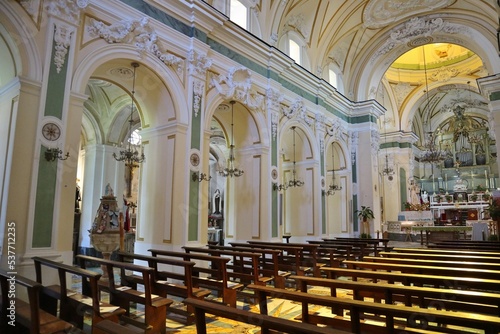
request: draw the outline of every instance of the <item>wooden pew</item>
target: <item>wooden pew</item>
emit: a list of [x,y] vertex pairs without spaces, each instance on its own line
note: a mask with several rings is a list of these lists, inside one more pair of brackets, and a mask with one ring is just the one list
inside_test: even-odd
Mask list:
[[473,244],[463,243],[459,240],[455,242],[443,242],[431,243],[427,246],[428,248],[447,249],[465,250],[480,251],[487,251],[500,252],[500,244]]
[[[193,282],[192,273],[195,262],[181,260],[177,258],[158,257],[122,252],[116,252],[119,262],[141,261],[146,262],[147,266],[154,269],[152,284],[153,292],[163,297],[174,296],[180,297],[184,299],[189,298],[203,299],[211,294],[211,290],[193,287]],[[141,276],[129,273],[122,269],[121,272],[121,285],[129,286],[136,289],[138,284],[144,284]],[[193,310],[188,307],[187,310],[174,307],[169,307],[167,311],[178,314],[186,318],[186,324],[194,323],[194,315]],[[168,265],[168,270],[164,267]]]
[[[271,277],[260,276],[259,261],[260,254],[256,253],[248,252],[233,251],[212,249],[204,247],[194,247],[184,246],[183,249],[188,253],[199,253],[207,255],[225,257],[229,257],[233,259],[227,265],[228,270],[227,275],[232,282],[245,286],[249,284],[260,284],[264,285],[269,283],[274,279]],[[255,299],[252,293],[242,289],[238,291],[239,295]]]
[[[288,243],[284,246],[291,247],[298,247],[302,249],[301,254],[301,268],[311,268],[314,276],[319,277],[320,273],[319,268],[325,264],[318,261],[318,250],[320,247],[319,245],[307,243]],[[252,244],[271,245],[279,247],[283,247],[283,243],[256,241],[251,240],[246,243]]]
[[394,271],[398,272],[420,274],[435,275],[450,276],[452,277],[457,276],[484,279],[500,279],[500,271],[496,270],[478,269],[465,268],[445,267],[426,265],[415,265],[395,264],[374,262],[358,261],[344,261],[348,268],[351,269],[359,268],[373,270],[377,270]]
[[449,249],[443,249],[421,248],[400,248],[394,247],[393,251],[405,253],[407,252],[412,253],[435,254],[461,255],[470,256],[483,256],[496,257],[500,257],[500,252],[486,251],[461,250]]
[[279,267],[280,271],[288,272],[292,274],[304,275],[308,273],[312,272],[312,267],[308,266],[303,266],[302,256],[303,252],[301,247],[289,246],[291,244],[279,243],[275,244],[269,243],[266,244],[262,243],[247,243],[231,242],[230,245],[234,247],[244,247],[256,249],[269,249],[282,250],[282,254],[279,259]]
[[326,273],[328,278],[348,277],[355,281],[359,278],[369,279],[373,282],[384,281],[391,283],[400,283],[404,285],[427,286],[455,289],[470,289],[480,291],[491,291],[500,292],[500,279],[485,279],[455,276],[433,275],[416,274],[366,270],[324,267],[321,269]]
[[351,245],[355,251],[357,250],[358,259],[362,259],[364,256],[368,256],[374,254],[378,254],[378,243],[373,244],[368,241],[369,239],[361,239],[357,238],[352,240],[345,240],[326,238],[322,238],[321,244],[326,246],[331,247],[331,245]]
[[322,248],[336,249],[338,253],[343,254],[346,259],[351,260],[361,260],[364,255],[368,255],[368,251],[366,251],[364,245],[355,244],[347,242],[340,242],[342,241],[334,242],[330,242],[322,240],[307,240],[307,243],[320,245],[321,249]]
[[[268,277],[272,277],[273,279],[274,286],[284,288],[286,283],[286,278],[291,275],[289,272],[279,271],[279,257],[282,252],[281,250],[269,249],[264,249],[260,248],[258,249],[246,247],[226,246],[208,245],[208,248],[212,249],[232,251],[245,252],[252,252],[260,254],[259,261],[259,276]],[[252,265],[252,263],[247,263],[248,265]]]
[[[457,333],[456,329],[450,328],[449,325],[469,328],[473,330],[482,330],[486,334],[497,334],[500,330],[500,317],[480,314],[472,314],[468,312],[459,312],[429,309],[425,309],[396,305],[392,305],[327,296],[315,295],[308,293],[274,288],[267,286],[250,285],[248,288],[254,289],[259,298],[260,313],[267,315],[267,298],[270,297],[290,300],[302,304],[302,322],[331,326],[336,329],[347,330],[353,333],[423,333],[435,332],[452,333]],[[334,309],[349,311],[350,318],[340,317],[331,317],[309,312],[309,305],[320,305]],[[366,314],[384,316],[377,318],[380,325],[369,323],[363,321]],[[401,328],[400,321],[404,322],[405,326]],[[441,324],[435,326],[433,323]],[[399,318],[397,323],[394,321]]]
[[461,254],[463,255],[453,254],[425,253],[421,252],[415,253],[409,253],[392,251],[390,252],[380,252],[379,255],[383,257],[390,258],[397,258],[418,259],[430,261],[463,261],[472,262],[495,263],[500,263],[500,257],[488,256],[469,255]]
[[406,258],[386,257],[382,257],[370,256],[363,259],[368,262],[389,263],[398,264],[413,265],[417,266],[422,265],[426,265],[439,266],[447,268],[449,267],[460,268],[484,269],[491,270],[500,271],[500,263],[492,263],[465,261],[460,261],[434,260],[430,261],[427,259],[414,259]]
[[[48,334],[66,332],[73,329],[73,325],[41,309],[39,302],[39,294],[43,286],[39,283],[17,274],[13,275],[0,268],[0,278],[1,300],[0,317],[1,315],[0,328],[2,333],[17,333],[22,332],[21,326],[26,328],[30,334],[37,334],[41,333]],[[21,293],[21,287],[25,288],[27,292],[28,302],[15,297]]]
[[364,239],[349,237],[335,237],[335,240],[352,241],[357,241],[362,240],[374,246],[375,248],[376,255],[374,256],[377,256],[378,251],[380,244],[383,248],[383,251],[388,251],[391,249],[388,245],[388,244],[390,240],[387,238],[380,238]]
[[113,322],[108,320],[105,320],[98,323],[97,323],[95,327],[101,331],[102,333],[109,334],[139,334],[145,332],[135,327],[127,327],[118,323]]
[[[129,318],[122,317],[122,319],[127,321],[135,326],[142,327],[149,333],[166,333],[166,315],[168,306],[172,304],[172,300],[153,294],[153,290],[152,283],[154,272],[153,268],[99,258],[82,255],[75,256],[79,262],[81,267],[85,269],[87,261],[105,266],[109,278],[107,282],[99,281],[103,289],[109,292],[110,296],[110,302],[114,305],[119,306],[126,310],[126,315],[129,316],[130,303],[133,302],[144,305],[144,323],[139,322]],[[144,291],[139,291],[126,286],[122,286],[115,284],[114,273],[115,268],[119,271],[126,270],[138,272],[142,277],[144,284]]]
[[[91,271],[57,262],[40,257],[33,257],[37,282],[43,285],[43,271],[41,267],[56,271],[59,278],[59,284],[44,286],[42,289],[42,295],[43,303],[52,304],[51,312],[55,315],[58,313],[60,318],[71,323],[77,324],[78,328],[83,329],[84,315],[85,311],[90,311],[92,319],[92,333],[99,333],[94,327],[95,324],[106,319],[113,322],[118,322],[121,315],[125,314],[125,310],[116,306],[106,303],[100,301],[99,296],[98,282],[102,274]],[[66,281],[68,275],[76,275],[82,280],[82,293],[67,288],[69,284]],[[59,311],[54,310],[59,300]]]
[[186,303],[195,309],[196,317],[196,330],[197,334],[207,334],[206,321],[206,314],[210,314],[240,322],[256,325],[261,327],[260,333],[265,334],[269,333],[269,329],[283,333],[302,334],[306,333],[313,334],[347,334],[348,332],[335,330],[335,333],[329,328],[320,327],[315,325],[280,318],[251,312],[195,299],[187,299]]
[[153,257],[162,256],[175,257],[189,261],[194,261],[198,263],[193,268],[193,286],[197,288],[204,287],[217,291],[222,299],[223,303],[232,307],[236,307],[237,297],[237,291],[244,289],[244,284],[236,283],[230,281],[227,269],[227,264],[231,259],[227,257],[213,256],[197,253],[191,253],[171,251],[156,249],[149,249]]
[[486,314],[496,316],[500,316],[500,293],[496,293],[466,290],[450,289],[401,285],[384,283],[361,282],[348,280],[330,279],[302,276],[292,276],[298,283],[299,290],[303,292],[308,292],[308,286],[316,286],[327,287],[331,289],[331,296],[337,297],[337,289],[348,290],[352,291],[353,299],[358,300],[364,300],[364,298],[372,298],[379,303],[382,299],[387,304],[392,304],[396,302],[404,303],[407,306],[418,306],[422,308],[432,308]]

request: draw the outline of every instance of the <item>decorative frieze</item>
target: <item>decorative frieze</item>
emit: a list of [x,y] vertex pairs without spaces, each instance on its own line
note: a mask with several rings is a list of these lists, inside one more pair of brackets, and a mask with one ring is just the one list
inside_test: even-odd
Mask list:
[[91,18],[87,27],[88,34],[93,37],[98,37],[103,39],[110,44],[115,43],[124,43],[133,45],[140,54],[150,52],[168,66],[173,67],[178,75],[182,76],[184,65],[183,59],[172,54],[163,49],[159,43],[159,37],[149,23],[149,18],[145,17],[140,20],[124,20],[108,26],[102,22]]
[[396,47],[408,43],[417,38],[427,37],[432,39],[433,35],[441,33],[452,34],[466,33],[468,29],[463,26],[445,21],[441,18],[428,18],[414,17],[405,23],[402,27],[398,26],[389,33],[389,38],[377,52],[375,52],[371,59],[372,62],[379,57],[384,55]]
[[68,22],[79,22],[81,11],[86,8],[89,2],[88,0],[49,0],[45,2],[45,6],[48,13],[53,16]]
[[234,67],[229,70],[227,76],[221,75],[216,76],[212,75],[210,78],[210,88],[214,87],[219,93],[227,99],[234,99],[240,101],[250,108],[256,110],[263,110],[264,96],[252,91],[251,72],[250,70],[244,67]]

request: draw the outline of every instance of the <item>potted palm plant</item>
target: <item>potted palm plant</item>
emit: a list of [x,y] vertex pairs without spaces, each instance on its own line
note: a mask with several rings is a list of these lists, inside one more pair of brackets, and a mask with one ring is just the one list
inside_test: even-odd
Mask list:
[[374,218],[374,214],[371,208],[367,206],[361,206],[361,210],[356,210],[355,212],[360,219],[362,219],[363,232],[362,235],[369,235],[369,227],[368,220]]

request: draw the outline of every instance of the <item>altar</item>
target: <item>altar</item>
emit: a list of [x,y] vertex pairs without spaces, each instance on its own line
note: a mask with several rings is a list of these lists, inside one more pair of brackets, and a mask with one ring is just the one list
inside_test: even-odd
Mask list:
[[420,231],[421,239],[421,245],[424,245],[424,237],[425,235],[425,245],[428,246],[429,242],[434,242],[442,240],[458,240],[462,239],[465,240],[467,232],[472,231],[472,226],[413,226],[411,230],[416,232]]

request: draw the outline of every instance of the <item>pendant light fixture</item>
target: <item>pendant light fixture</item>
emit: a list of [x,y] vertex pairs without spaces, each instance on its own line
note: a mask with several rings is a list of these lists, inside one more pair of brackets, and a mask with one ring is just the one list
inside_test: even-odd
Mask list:
[[229,150],[229,157],[227,161],[227,167],[219,171],[219,174],[224,177],[239,177],[243,175],[244,171],[235,167],[234,164],[235,159],[234,152],[235,147],[234,144],[234,137],[233,139],[234,131],[233,133],[234,127],[234,104],[237,102],[233,100],[230,101],[231,107],[231,138]]
[[135,90],[136,72],[136,68],[139,67],[139,63],[134,62],[130,64],[133,68],[133,80],[131,102],[131,108],[129,121],[129,135],[127,147],[126,149],[120,151],[120,155],[118,156],[113,152],[113,157],[118,161],[124,161],[126,166],[132,170],[134,168],[139,167],[139,164],[145,161],[145,156],[143,152],[139,153],[139,151],[135,148],[132,130],[133,120],[133,115],[135,108],[134,100]]
[[[336,184],[335,181],[335,176],[334,157],[334,146],[332,142],[332,182],[329,186],[327,191],[324,192],[325,195],[328,196],[334,195],[336,191],[338,191],[342,190],[342,186]],[[338,170],[341,170],[345,168],[342,168]]]

